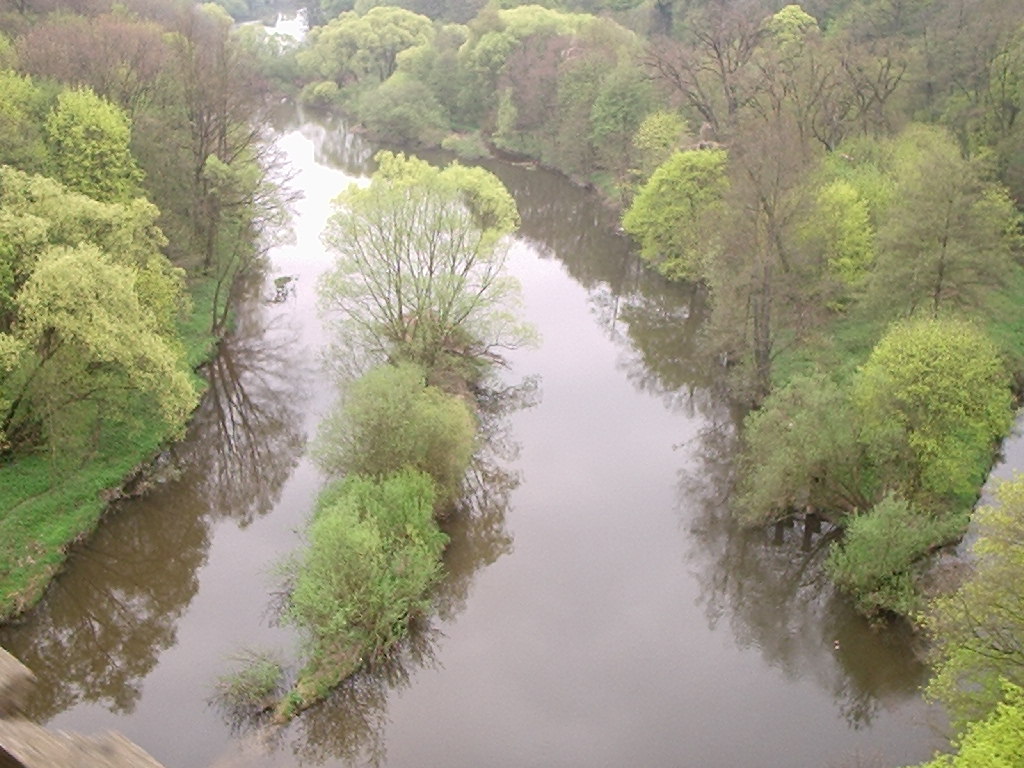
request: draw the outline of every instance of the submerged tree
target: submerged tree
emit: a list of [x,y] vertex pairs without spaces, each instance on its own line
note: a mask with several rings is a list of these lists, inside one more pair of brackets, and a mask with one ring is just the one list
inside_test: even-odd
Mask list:
[[350,187],[336,201],[338,209],[329,222],[323,239],[339,255],[334,269],[325,276],[319,288],[323,307],[336,315],[344,348],[372,358],[409,359],[433,371],[459,360],[468,362],[495,357],[496,350],[513,348],[528,339],[528,333],[512,311],[519,295],[517,282],[504,274],[508,235],[519,225],[514,201],[496,177],[484,170],[453,164],[442,170],[417,159],[382,151],[378,156],[379,169],[367,188]]

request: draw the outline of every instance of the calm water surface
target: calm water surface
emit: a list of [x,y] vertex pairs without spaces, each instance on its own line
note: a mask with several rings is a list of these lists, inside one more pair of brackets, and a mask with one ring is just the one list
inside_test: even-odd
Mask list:
[[272,276],[295,275],[293,292],[275,303],[269,283],[240,314],[239,330],[211,369],[211,387],[189,437],[168,459],[169,478],[144,497],[122,503],[96,536],[79,549],[38,610],[0,633],[0,641],[33,668],[43,681],[31,713],[58,729],[122,731],[169,767],[319,765],[573,767],[616,766],[758,768],[899,765],[926,759],[937,746],[939,717],[918,701],[924,675],[899,632],[872,632],[830,591],[819,572],[822,535],[796,527],[743,535],[729,524],[722,505],[730,480],[733,416],[708,392],[709,376],[692,354],[704,297],[688,288],[668,285],[639,268],[609,216],[591,197],[552,174],[508,165],[492,167],[516,195],[524,223],[512,250],[511,269],[523,284],[526,316],[541,331],[542,344],[513,354],[507,383],[538,377],[537,403],[493,420],[487,471],[469,512],[452,522],[447,581],[438,594],[438,613],[390,666],[355,680],[336,697],[286,730],[268,733],[245,728],[208,703],[214,681],[242,647],[268,648],[293,659],[296,638],[274,624],[274,564],[294,549],[322,479],[305,454],[306,442],[334,398],[334,384],[319,361],[328,340],[315,311],[315,279],[330,261],[318,239],[334,194],[370,169],[370,149],[340,128],[293,120],[280,126],[278,145],[298,174],[294,241],[272,251]]

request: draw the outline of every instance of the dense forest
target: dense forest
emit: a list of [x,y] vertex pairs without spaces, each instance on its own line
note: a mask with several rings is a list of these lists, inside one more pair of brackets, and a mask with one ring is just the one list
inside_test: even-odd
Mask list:
[[[342,112],[386,144],[449,149],[467,162],[490,155],[543,164],[593,188],[622,213],[622,225],[651,269],[706,293],[712,310],[701,341],[707,366],[718,371],[723,395],[746,410],[733,504],[737,517],[753,526],[806,515],[844,532],[828,559],[828,572],[865,615],[881,622],[904,616],[921,623],[933,642],[938,673],[929,691],[949,707],[959,731],[958,752],[934,765],[1011,766],[1024,750],[1021,499],[1017,482],[1004,487],[1002,507],[978,513],[977,566],[958,588],[937,585],[931,555],[962,536],[1024,384],[1024,250],[1024,7],[999,0],[810,0],[802,5],[756,0],[603,0],[525,5],[427,0],[393,4],[320,0],[307,8],[312,31],[295,47],[242,22],[271,12],[266,2],[6,0],[0,23],[0,447],[2,462],[0,571],[8,616],[38,595],[69,541],[96,524],[96,491],[113,486],[182,428],[202,386],[193,372],[230,321],[230,289],[253,267],[280,223],[282,196],[261,132],[268,94],[290,93],[309,106]],[[53,513],[68,506],[83,510],[69,521]]]

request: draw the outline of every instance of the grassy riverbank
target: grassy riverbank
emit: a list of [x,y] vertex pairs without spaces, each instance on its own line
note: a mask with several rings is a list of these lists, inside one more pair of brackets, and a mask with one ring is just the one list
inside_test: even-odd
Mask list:
[[[72,544],[85,538],[95,530],[110,501],[121,493],[121,488],[151,461],[172,434],[150,406],[140,400],[134,410],[136,423],[105,425],[96,441],[98,448],[84,460],[74,464],[62,463],[45,451],[15,456],[0,468],[0,621],[6,621],[33,606],[42,596],[47,586],[62,567]],[[191,290],[193,310],[180,324],[179,331],[189,365],[194,369],[210,358],[216,349],[216,340],[209,331],[214,286],[209,281],[195,284]],[[202,382],[197,375],[196,382],[201,389]]]

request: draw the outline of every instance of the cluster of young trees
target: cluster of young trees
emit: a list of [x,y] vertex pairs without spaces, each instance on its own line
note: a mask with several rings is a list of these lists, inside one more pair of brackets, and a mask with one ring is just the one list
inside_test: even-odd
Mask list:
[[[224,327],[232,284],[258,260],[257,236],[279,223],[279,207],[257,121],[263,93],[245,45],[236,37],[231,19],[218,6],[179,2],[54,2],[27,0],[0,7],[0,472],[8,489],[0,515],[0,525],[13,543],[0,566],[6,614],[37,598],[69,541],[91,528],[103,508],[97,490],[115,484],[166,440],[180,434],[197,401],[199,386],[193,372]],[[66,522],[33,509],[48,498],[47,486],[65,495]]]
[[846,538],[828,560],[834,579],[870,616],[889,611],[910,616],[921,607],[917,577],[928,553],[960,536],[998,444],[1012,421],[1011,385],[1021,369],[1021,337],[1008,309],[1020,301],[1021,218],[995,150],[958,141],[953,126],[909,122],[906,107],[922,97],[903,77],[921,63],[908,42],[899,54],[890,33],[866,35],[859,9],[851,6],[825,29],[796,5],[759,19],[738,11],[696,17],[681,40],[661,41],[649,53],[649,63],[705,128],[703,140],[675,150],[639,188],[622,224],[641,244],[641,254],[666,276],[705,282],[713,298],[707,347],[727,363],[732,393],[757,406],[746,421],[736,507],[747,522],[759,524],[810,512],[846,528]]
[[[307,545],[286,567],[289,589],[283,618],[302,635],[304,663],[293,686],[279,698],[274,715],[283,721],[324,699],[341,681],[380,658],[409,633],[410,622],[429,613],[447,539],[437,522],[458,503],[477,443],[478,422],[474,393],[497,358],[495,350],[519,344],[527,335],[512,313],[518,287],[502,272],[509,234],[518,226],[518,212],[509,194],[497,178],[482,169],[451,165],[441,170],[417,159],[385,152],[376,156],[379,167],[367,187],[351,186],[338,197],[324,239],[338,258],[319,286],[324,309],[334,319],[342,358],[357,377],[348,381],[340,407],[326,418],[319,430],[315,454],[331,483],[320,496],[307,532]],[[265,676],[258,699],[278,688],[277,676]]]

